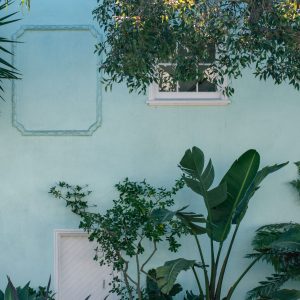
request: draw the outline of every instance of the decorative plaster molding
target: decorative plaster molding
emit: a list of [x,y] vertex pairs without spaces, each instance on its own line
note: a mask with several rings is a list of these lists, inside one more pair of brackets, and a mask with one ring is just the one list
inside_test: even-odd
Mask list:
[[[20,131],[22,135],[27,136],[91,136],[101,124],[101,102],[102,98],[101,89],[100,73],[98,71],[96,77],[97,75],[96,98],[96,120],[90,125],[88,129],[64,130],[65,129],[57,130],[39,130],[27,129],[18,119],[17,104],[20,99],[20,95],[18,94],[17,81],[13,79],[12,86],[12,124]],[[13,40],[16,41],[27,31],[85,31],[90,33],[96,40],[96,42],[101,40],[101,36],[94,26],[90,25],[23,25],[12,37]],[[16,42],[12,46],[12,53],[16,55]],[[100,63],[100,58],[98,55],[97,60],[97,66],[95,66],[95,71]],[[16,65],[16,61],[13,54],[12,64],[15,66]]]

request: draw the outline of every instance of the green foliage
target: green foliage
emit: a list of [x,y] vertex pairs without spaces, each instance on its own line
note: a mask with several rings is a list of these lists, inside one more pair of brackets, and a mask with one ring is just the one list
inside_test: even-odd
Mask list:
[[41,286],[36,290],[35,290],[29,286],[30,282],[29,282],[23,287],[15,287],[11,281],[9,277],[8,278],[8,283],[6,288],[4,292],[0,290],[0,300],[55,300],[54,295],[55,295],[50,289],[51,279],[50,277],[48,283],[47,287],[41,287]]
[[157,281],[156,269],[152,269],[148,271],[149,277],[148,275],[146,279],[146,293],[148,297],[148,300],[172,300],[174,295],[175,296],[182,291],[182,288],[180,284],[174,284],[168,294],[164,294],[159,287]]
[[172,289],[176,281],[178,275],[181,271],[185,271],[195,266],[196,263],[195,260],[188,260],[181,258],[175,260],[164,262],[166,263],[162,266],[156,269],[157,281],[158,286],[161,290],[163,293],[168,294]]
[[[25,6],[29,9],[30,9],[31,1],[29,0],[21,0],[21,3],[19,3],[23,6]],[[4,0],[5,4],[8,5],[9,5],[10,0]]]
[[[50,193],[57,198],[64,199],[68,207],[81,218],[79,227],[83,229],[89,233],[89,240],[97,242],[98,246],[96,250],[95,260],[99,261],[100,265],[108,264],[112,266],[114,270],[118,271],[124,277],[115,276],[111,288],[111,292],[115,292],[124,300],[129,294],[129,299],[134,299],[135,295],[142,298],[141,274],[148,275],[144,268],[157,251],[157,244],[163,240],[168,242],[170,251],[176,251],[180,245],[176,239],[183,234],[188,234],[187,227],[178,220],[174,220],[168,216],[164,216],[162,220],[160,214],[154,217],[153,213],[159,209],[165,211],[174,204],[174,197],[178,190],[182,188],[184,184],[183,180],[176,181],[175,186],[170,190],[163,188],[154,188],[145,181],[137,183],[126,179],[115,186],[119,194],[119,198],[113,201],[113,206],[104,213],[94,212],[96,206],[89,206],[86,198],[91,192],[86,189],[86,187],[72,186],[66,183],[62,182],[50,189]],[[128,272],[128,266],[132,257],[136,260],[138,273],[135,281]],[[147,255],[147,259],[142,262],[140,260],[142,254]],[[149,248],[149,243],[153,244],[153,249]]]
[[[257,190],[265,177],[285,166],[287,163],[266,167],[259,170],[260,157],[256,150],[248,150],[234,162],[218,185],[212,187],[215,178],[214,169],[211,159],[206,165],[203,152],[197,146],[185,152],[179,166],[184,174],[182,179],[176,182],[175,187],[169,191],[164,188],[155,189],[144,181],[140,183],[132,182],[127,179],[123,182],[116,185],[119,195],[119,199],[113,201],[113,207],[104,214],[93,212],[86,199],[91,192],[80,186],[72,186],[62,182],[51,188],[50,193],[56,197],[64,199],[73,212],[81,217],[80,227],[89,233],[90,240],[94,240],[98,243],[99,249],[104,255],[94,257],[102,264],[111,264],[114,269],[122,273],[123,277],[115,277],[112,284],[111,292],[115,292],[123,299],[131,299],[148,300],[152,298],[165,299],[173,295],[177,277],[181,271],[192,270],[200,295],[195,295],[191,292],[186,292],[185,299],[190,300],[198,299],[203,300],[230,300],[238,284],[256,262],[262,259],[273,259],[273,253],[282,254],[279,264],[298,251],[298,246],[293,247],[293,252],[289,252],[298,235],[290,228],[285,234],[270,242],[272,252],[258,250],[253,254],[254,260],[249,266],[238,278],[229,290],[226,296],[222,295],[223,280],[234,241],[241,222],[247,210],[249,201]],[[180,245],[177,239],[183,234],[189,234],[195,242],[199,253],[200,261],[190,260],[183,258],[168,261],[162,266],[155,269],[155,273],[145,272],[144,267],[152,258],[157,250],[157,243],[163,240],[169,241],[169,251],[176,251]],[[204,200],[207,213],[207,218],[201,213],[186,211],[187,206],[175,211],[170,209],[174,203],[174,196],[185,184]],[[210,255],[208,260],[203,252],[201,239],[204,235],[210,242]],[[128,271],[131,256],[136,259],[137,278],[133,279]],[[147,277],[147,288],[143,289],[141,283],[141,273]],[[153,251],[148,255],[149,247],[143,244],[145,240],[153,244]],[[230,237],[229,245],[223,257],[223,250],[224,242]],[[148,258],[141,264],[139,255],[146,254]],[[233,229],[233,234],[228,235]],[[215,254],[216,246],[218,250]]]
[[213,182],[214,178],[214,170],[211,160],[208,164],[204,171],[204,155],[200,149],[195,147],[191,150],[187,150],[183,158],[180,163],[181,168],[185,174],[184,179],[187,185],[195,192],[202,195],[208,212],[207,221],[209,232],[215,241],[221,242],[225,240],[230,232],[231,224],[239,224],[244,216],[248,206],[248,202],[258,188],[263,179],[271,173],[283,167],[286,163],[263,168],[262,170],[258,171],[260,161],[259,154],[254,150],[250,150],[246,152],[237,160],[233,164],[229,170],[225,175],[218,186],[210,190],[209,189]]
[[199,225],[199,224],[204,223],[206,223],[206,220],[203,215],[194,213],[195,212],[190,212],[182,211],[187,207],[185,207],[179,210],[175,213],[176,217],[180,219],[187,227],[191,235],[199,235],[207,233],[207,231],[205,227]]
[[290,279],[295,280],[300,280],[300,224],[294,223],[283,223],[279,224],[273,224],[264,226],[258,229],[255,237],[252,243],[255,252],[246,257],[253,258],[261,257],[261,259],[272,265],[277,273],[271,276],[266,278],[268,280],[260,282],[260,286],[257,287],[248,292],[247,300],[261,299],[284,299],[286,300],[299,299],[300,291],[290,290],[280,290],[281,286]]
[[[163,266],[156,269],[160,287],[166,294],[176,280],[177,276],[180,271],[189,269],[193,271],[200,295],[198,299],[221,300],[223,280],[231,251],[238,230],[241,222],[247,210],[249,201],[259,187],[265,177],[285,166],[287,163],[265,167],[259,171],[260,157],[256,150],[248,150],[237,159],[232,165],[219,184],[212,188],[214,177],[214,168],[210,159],[206,166],[203,152],[198,147],[194,147],[186,151],[180,163],[180,167],[184,173],[183,179],[188,187],[203,198],[207,212],[207,216],[205,219],[202,214],[192,213],[183,213],[182,210],[171,212],[168,209],[155,211],[155,214],[159,214],[162,221],[164,213],[167,218],[176,217],[182,221],[189,229],[190,234],[194,236],[201,261],[199,263],[182,259],[168,262]],[[208,274],[208,264],[202,250],[201,243],[198,236],[206,233],[210,240],[210,277]],[[224,299],[229,300],[239,282],[256,262],[264,257],[267,253],[259,253],[254,262],[241,275],[229,290],[227,295]],[[224,242],[229,236],[232,226],[235,226],[233,234],[223,262],[221,268],[219,268]],[[195,267],[200,267],[203,272],[204,282],[200,282],[198,273]],[[219,245],[217,255],[215,257],[215,248],[214,241]],[[187,299],[195,297],[191,294],[186,294]],[[199,225],[202,223],[206,224],[206,229]],[[290,238],[295,240],[294,236]]]
[[[5,57],[5,55],[12,55],[12,53],[7,49],[6,45],[9,45],[15,42],[11,40],[4,37],[0,37],[0,92],[4,92],[3,85],[3,80],[7,79],[10,80],[14,79],[18,79],[19,74],[15,68],[11,63],[9,63]],[[11,5],[12,1],[6,1],[6,3],[0,3],[0,28],[14,22],[18,21],[20,19],[12,19],[12,17],[17,13],[7,14],[5,12],[7,5]],[[0,94],[0,98],[3,99],[3,98]]]
[[[300,290],[295,290],[281,289],[283,284],[290,280],[300,280],[300,224],[294,223],[282,223],[276,224],[266,225],[258,229],[252,243],[255,252],[251,254],[247,255],[247,257],[257,259],[259,256],[264,261],[273,266],[276,273],[269,277],[267,277],[265,281],[261,281],[259,286],[256,287],[247,293],[247,300],[254,300],[258,299],[265,300],[269,299],[276,300],[295,300],[300,299]],[[300,180],[298,179],[291,182],[292,186],[300,193]],[[298,175],[300,175],[300,162],[295,163],[298,169]]]
[[[103,60],[100,70],[106,74],[105,83],[109,89],[115,82],[125,82],[130,90],[146,91],[149,84],[153,82],[160,83],[161,75],[157,67],[158,62],[170,62],[175,67],[172,76],[174,81],[188,81],[197,78],[201,81],[205,79],[222,87],[227,78],[239,78],[242,74],[242,70],[250,66],[254,68],[254,75],[263,81],[270,77],[276,84],[287,82],[299,90],[300,70],[300,17],[298,1],[286,0],[249,0],[239,1],[225,0],[217,1],[195,0],[159,0],[155,1],[135,0],[98,0],[98,7],[94,10],[93,15],[104,31],[105,40],[97,45],[97,51]],[[234,91],[230,85],[223,89],[224,94],[231,95]],[[202,63],[207,63],[206,69],[198,66]],[[217,53],[215,59],[211,56],[212,51]]]

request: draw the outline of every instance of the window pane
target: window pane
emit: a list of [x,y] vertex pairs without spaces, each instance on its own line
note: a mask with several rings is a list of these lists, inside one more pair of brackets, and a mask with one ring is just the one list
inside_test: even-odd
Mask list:
[[208,80],[203,80],[198,82],[198,92],[216,92],[217,90],[216,85],[212,83],[207,81]]
[[209,45],[208,48],[208,57],[206,59],[205,58],[203,62],[206,63],[213,63],[215,60],[215,56],[216,52],[215,45]]
[[174,66],[168,65],[159,65],[159,88],[159,92],[176,92],[176,86],[177,86],[176,82],[174,82],[173,78],[174,70]]
[[189,81],[187,82],[179,82],[179,90],[177,91],[182,92],[196,92],[197,81]]

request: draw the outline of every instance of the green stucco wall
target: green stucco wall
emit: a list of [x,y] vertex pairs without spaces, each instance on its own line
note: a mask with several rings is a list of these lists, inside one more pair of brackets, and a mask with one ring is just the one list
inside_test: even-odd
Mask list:
[[[256,148],[261,155],[262,166],[279,162],[300,160],[299,120],[300,106],[300,94],[287,85],[278,87],[269,82],[260,82],[256,79],[247,71],[243,78],[234,82],[236,91],[230,105],[222,107],[150,107],[145,104],[147,97],[128,93],[125,87],[121,85],[115,86],[112,92],[102,92],[102,124],[92,136],[23,136],[12,125],[11,85],[7,83],[5,97],[8,101],[0,103],[0,162],[1,193],[0,208],[0,284],[3,288],[6,281],[5,277],[8,273],[18,285],[31,280],[34,285],[45,283],[50,273],[53,274],[53,229],[76,228],[79,220],[66,209],[62,201],[54,200],[48,193],[49,188],[60,179],[70,183],[83,184],[88,183],[93,191],[91,201],[99,204],[101,210],[107,209],[116,195],[113,185],[127,177],[133,180],[141,180],[145,178],[153,185],[169,187],[180,174],[177,165],[186,149],[195,145],[201,148],[208,158],[212,158],[216,171],[217,180],[221,178],[230,165],[241,153],[250,148]],[[248,263],[243,257],[250,251],[250,243],[256,228],[267,223],[289,221],[300,221],[300,202],[296,193],[288,183],[297,176],[295,166],[291,163],[279,172],[268,177],[251,202],[234,248],[229,270],[225,278],[226,284],[230,284]],[[21,24],[88,24],[92,22],[91,11],[97,1],[75,0],[32,1],[32,10],[28,13],[24,11],[23,20],[9,27],[8,35],[16,31]],[[241,284],[233,300],[243,299],[245,293],[272,270],[263,264],[258,264]],[[198,208],[203,211],[202,200],[185,188],[178,196],[178,207],[191,202],[191,208]],[[182,249],[185,257],[195,257],[194,248],[186,241]],[[166,250],[158,255],[155,262],[159,264],[170,257]],[[192,287],[185,276],[186,287]]]

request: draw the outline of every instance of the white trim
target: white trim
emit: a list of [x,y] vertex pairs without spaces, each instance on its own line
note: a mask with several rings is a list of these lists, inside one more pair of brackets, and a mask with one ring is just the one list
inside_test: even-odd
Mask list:
[[230,104],[231,102],[228,97],[223,94],[222,91],[212,92],[159,92],[158,86],[156,83],[152,83],[149,88],[149,95],[148,99],[146,103],[151,106],[222,106]]
[[168,99],[160,100],[152,99],[145,102],[150,106],[225,106],[231,103],[231,101],[227,99],[221,100],[217,99],[207,100],[206,99],[200,100],[183,100],[185,99],[180,100],[172,99]]

